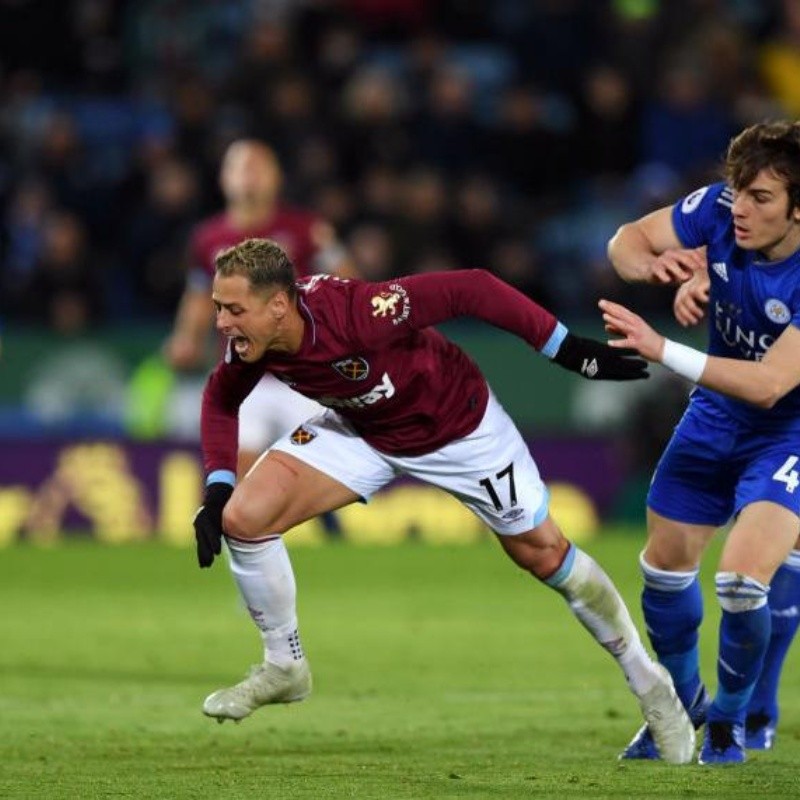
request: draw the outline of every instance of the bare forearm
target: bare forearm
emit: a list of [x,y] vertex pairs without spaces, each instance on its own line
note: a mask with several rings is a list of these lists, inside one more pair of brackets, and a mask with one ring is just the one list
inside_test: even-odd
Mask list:
[[636,224],[630,223],[620,227],[609,242],[607,250],[608,257],[618,275],[627,282],[649,282],[652,277],[652,268],[658,254],[654,252],[648,239]]
[[175,334],[190,339],[196,343],[202,342],[210,330],[213,318],[213,307],[210,297],[210,293],[203,293],[189,290],[182,297],[175,321]]
[[[712,356],[660,336],[653,331],[654,350],[659,354],[654,358],[673,371],[697,384],[740,401],[766,409],[770,408],[793,387],[783,379],[783,371],[768,363]],[[652,349],[648,346],[644,355]]]
[[193,369],[203,364],[206,338],[211,327],[213,309],[209,293],[187,290],[182,299],[176,318],[174,329],[164,346],[164,354],[170,364],[177,369]]
[[757,362],[709,356],[699,382],[703,386],[728,396],[759,407],[769,409],[786,394],[790,387],[784,386],[780,374],[762,362]]
[[702,249],[686,248],[674,230],[671,207],[663,207],[635,221],[621,226],[608,244],[608,256],[619,276],[629,282],[645,282],[657,285],[677,285],[690,279],[696,271],[705,268],[705,255]]

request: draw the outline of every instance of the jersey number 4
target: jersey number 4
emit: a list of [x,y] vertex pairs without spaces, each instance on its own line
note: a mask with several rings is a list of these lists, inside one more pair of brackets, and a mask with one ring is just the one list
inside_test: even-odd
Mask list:
[[[516,488],[514,478],[513,461],[508,466],[495,475],[496,480],[500,481],[504,478],[508,479],[509,506],[516,506],[517,502]],[[485,488],[496,510],[499,511],[503,509],[503,505],[493,482],[491,478],[485,478],[479,481],[480,485]]]
[[786,484],[786,489],[789,493],[793,493],[800,483],[800,477],[797,470],[794,468],[800,459],[798,456],[790,456],[786,461],[773,475],[773,479]]

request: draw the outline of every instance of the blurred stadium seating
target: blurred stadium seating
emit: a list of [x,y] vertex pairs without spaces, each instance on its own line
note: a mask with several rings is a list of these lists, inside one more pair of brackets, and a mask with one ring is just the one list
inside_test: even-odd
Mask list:
[[[57,472],[64,445],[98,441],[130,443],[127,409],[135,369],[160,347],[183,286],[186,234],[198,218],[221,205],[215,178],[220,154],[231,138],[261,136],[275,147],[286,170],[286,197],[317,209],[334,223],[365,276],[375,278],[435,269],[487,266],[573,324],[595,327],[594,303],[600,294],[630,301],[651,313],[669,313],[670,293],[621,286],[605,262],[605,242],[623,220],[664,204],[714,175],[730,134],[758,119],[799,114],[800,14],[791,0],[561,0],[470,2],[459,0],[344,0],[281,2],[274,0],[66,0],[61,3],[19,0],[0,4],[0,313],[2,320],[0,451],[8,469],[0,481],[0,506],[9,508]],[[556,374],[495,333],[460,325],[453,333],[474,350],[502,399],[529,434],[586,439],[613,447],[620,481],[645,475],[660,442],[643,439],[654,401],[667,421],[681,403],[681,389],[664,394],[661,380],[648,392],[587,389]],[[152,384],[152,402],[165,402],[163,436],[182,452],[192,450],[193,411],[180,403],[202,377]],[[27,484],[12,467],[27,442],[57,442]],[[522,363],[530,378],[522,388],[517,379]],[[599,499],[601,513],[611,514],[613,503]]]

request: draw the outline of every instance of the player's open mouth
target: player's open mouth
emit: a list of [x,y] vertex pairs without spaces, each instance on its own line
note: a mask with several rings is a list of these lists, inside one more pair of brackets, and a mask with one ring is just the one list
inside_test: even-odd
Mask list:
[[240,336],[233,336],[232,339],[233,346],[236,353],[241,356],[245,354],[249,349],[250,345],[249,341],[246,337]]

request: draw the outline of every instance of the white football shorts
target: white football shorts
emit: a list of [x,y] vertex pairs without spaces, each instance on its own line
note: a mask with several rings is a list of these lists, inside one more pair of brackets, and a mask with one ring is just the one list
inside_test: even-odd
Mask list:
[[265,374],[240,406],[239,413],[239,449],[260,453],[266,450],[281,437],[292,432],[295,428],[310,417],[317,415],[326,410],[319,403],[298,393],[270,374]]
[[331,408],[303,422],[301,435],[295,430],[280,438],[272,447],[289,454],[332,477],[362,497],[364,501],[399,475],[408,475],[443,489],[458,499],[498,534],[512,535],[525,532],[540,524],[547,517],[549,497],[536,465],[516,426],[491,392],[484,418],[472,433],[428,454],[410,457],[388,455],[373,448],[357,434],[350,424]]

